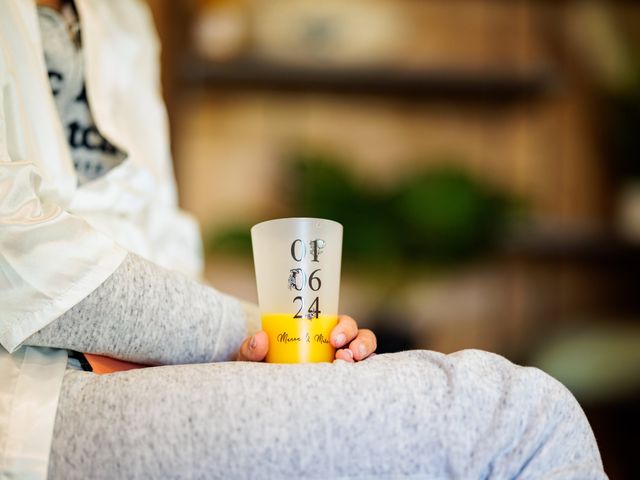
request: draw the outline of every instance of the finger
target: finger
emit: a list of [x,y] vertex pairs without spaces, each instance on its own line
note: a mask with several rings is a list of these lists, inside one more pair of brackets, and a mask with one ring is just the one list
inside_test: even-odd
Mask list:
[[352,353],[355,361],[359,361],[364,359],[374,353],[377,347],[377,340],[375,335],[371,330],[365,329],[361,329],[358,333],[356,339],[349,344],[349,349]]
[[268,336],[263,330],[254,335],[245,339],[240,348],[237,358],[240,361],[253,361],[258,362],[264,360],[268,350]]
[[352,352],[348,349],[340,349],[336,351],[335,359],[338,360],[343,360],[350,363],[353,363],[354,361]]
[[342,347],[353,340],[357,336],[358,332],[357,324],[353,318],[345,315],[340,315],[339,318],[338,323],[333,329],[331,333],[331,344],[336,348]]

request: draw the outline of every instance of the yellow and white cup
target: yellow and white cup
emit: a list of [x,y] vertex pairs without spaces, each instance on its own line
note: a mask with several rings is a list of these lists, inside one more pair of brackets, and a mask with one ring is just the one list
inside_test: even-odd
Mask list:
[[265,361],[271,363],[331,362],[334,358],[335,350],[330,343],[330,332],[337,323],[339,295],[343,226],[332,220],[312,218],[283,218],[260,223],[251,228],[253,252],[262,327],[269,337],[269,350]]

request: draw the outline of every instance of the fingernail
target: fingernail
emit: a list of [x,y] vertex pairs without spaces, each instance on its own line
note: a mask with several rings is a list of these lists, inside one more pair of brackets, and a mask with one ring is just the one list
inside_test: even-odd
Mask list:
[[367,350],[364,344],[360,343],[358,346],[358,351],[360,355],[361,358],[364,358],[367,354]]
[[334,341],[336,346],[339,347],[343,345],[346,340],[346,337],[344,333],[340,333],[334,337]]
[[353,359],[353,352],[349,349],[345,349],[344,351]]
[[256,346],[256,340],[255,336],[256,335],[252,336],[250,340],[249,345],[250,350],[254,350]]

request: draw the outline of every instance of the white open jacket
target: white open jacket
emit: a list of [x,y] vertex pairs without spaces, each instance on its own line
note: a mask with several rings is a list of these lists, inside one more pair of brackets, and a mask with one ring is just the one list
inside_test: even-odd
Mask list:
[[105,138],[129,154],[126,160],[101,178],[78,187],[71,157],[50,89],[39,30],[35,0],[0,0],[0,345],[0,478],[45,478],[58,393],[66,361],[66,352],[21,346],[25,339],[51,322],[96,289],[120,264],[130,250],[163,266],[196,276],[201,270],[200,240],[196,222],[178,210],[169,148],[166,113],[159,92],[158,44],[148,10],[139,0],[76,0],[81,24],[88,100],[97,126]]

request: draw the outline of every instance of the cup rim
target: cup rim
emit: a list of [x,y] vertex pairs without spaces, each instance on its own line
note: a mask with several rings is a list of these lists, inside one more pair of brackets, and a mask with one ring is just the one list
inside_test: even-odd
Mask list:
[[277,223],[291,221],[319,221],[326,222],[334,224],[338,226],[342,229],[343,225],[337,221],[329,219],[316,217],[282,217],[284,218],[279,218],[267,220],[260,222],[256,224],[251,227],[251,231],[265,224]]

